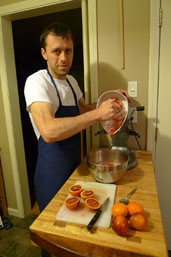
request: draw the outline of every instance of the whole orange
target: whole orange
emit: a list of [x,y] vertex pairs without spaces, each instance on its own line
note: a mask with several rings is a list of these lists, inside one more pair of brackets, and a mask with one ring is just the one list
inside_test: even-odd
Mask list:
[[144,209],[143,209],[142,205],[137,202],[132,202],[130,203],[129,203],[127,207],[128,209],[129,214],[132,215],[138,212],[143,213],[144,213]]
[[114,217],[113,216],[112,223],[112,228],[116,231],[118,235],[123,236],[125,236],[128,230],[128,221],[126,217],[122,215],[118,215]]
[[137,213],[133,214],[130,218],[130,221],[131,227],[137,230],[144,230],[147,224],[147,219],[143,213]]
[[112,207],[112,214],[114,217],[118,215],[120,215],[127,216],[128,214],[128,210],[127,206],[123,203],[117,202],[119,203],[114,204]]

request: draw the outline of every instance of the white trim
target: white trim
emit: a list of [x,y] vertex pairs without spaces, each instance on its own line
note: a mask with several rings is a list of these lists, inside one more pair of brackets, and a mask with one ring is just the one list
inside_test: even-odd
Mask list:
[[20,209],[8,208],[8,213],[9,215],[21,218],[24,218],[23,214],[22,216],[21,214],[19,210]]
[[[72,8],[76,6],[80,6],[80,1],[82,0],[31,0],[27,1],[24,1],[7,5],[5,6],[0,7],[0,15],[3,16],[8,16],[9,19],[13,20],[18,17],[15,15],[17,14],[20,19],[25,18],[30,16],[30,15],[28,16],[28,12],[30,13],[31,11],[31,16],[32,16],[34,11],[34,16],[37,16],[37,11],[41,11],[38,13],[43,14],[47,13],[47,11],[44,11],[44,8],[51,7],[53,8],[49,9],[48,8],[49,14],[51,11],[54,12],[54,6],[56,6],[59,4],[64,4],[71,7]],[[63,9],[61,6],[61,10]]]
[[84,59],[83,57],[84,63],[83,62],[84,68],[84,83],[85,99],[87,103],[90,103],[90,88],[89,90],[90,83],[89,66],[89,55],[88,38],[88,27],[87,10],[87,1],[85,0],[83,0],[81,1],[82,5],[82,22],[83,40],[83,53]]
[[97,34],[97,5],[96,0],[89,0],[88,3],[88,18],[89,22],[88,26],[89,36],[89,54],[90,64],[90,68],[91,80],[90,78],[91,85],[94,85],[91,88],[91,101],[97,101],[98,93],[98,54],[97,47],[98,43]]
[[[99,94],[98,85],[98,32],[97,25],[98,27],[97,14],[97,0],[88,0],[88,17],[89,25],[88,23],[89,39],[89,50],[90,70],[90,88],[91,98],[91,102],[96,102],[98,98]],[[92,126],[92,146],[94,147],[98,147],[99,145],[99,138],[98,136],[94,136],[94,132],[99,130],[99,124],[97,123]]]
[[159,52],[159,14],[160,0],[151,0],[150,5],[150,45],[149,66],[149,82],[148,103],[148,117],[147,146],[147,150],[148,150],[152,151],[153,159],[154,162],[155,160],[155,136],[157,117],[157,104],[158,98],[157,100],[158,88],[158,74]]
[[[86,103],[90,103],[90,82],[89,63],[89,48],[88,25],[88,21],[87,12],[88,14],[87,5],[87,0],[83,0],[81,1],[82,7],[82,22],[83,40],[83,53],[84,59],[83,57],[84,71],[84,85],[85,99]],[[87,128],[86,131],[86,143],[87,151],[88,153],[91,147],[91,132],[90,128]]]

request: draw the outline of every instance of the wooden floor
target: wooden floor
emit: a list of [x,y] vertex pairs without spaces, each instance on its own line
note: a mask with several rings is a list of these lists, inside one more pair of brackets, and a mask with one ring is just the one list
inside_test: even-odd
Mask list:
[[31,211],[30,214],[38,216],[40,214],[39,207],[37,202],[35,202]]

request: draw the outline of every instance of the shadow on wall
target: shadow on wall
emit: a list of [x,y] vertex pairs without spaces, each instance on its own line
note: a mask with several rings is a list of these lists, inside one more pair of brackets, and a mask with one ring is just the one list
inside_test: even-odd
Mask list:
[[[99,83],[98,92],[99,90],[99,96],[103,93],[107,91],[112,90],[123,89],[127,91],[128,89],[128,82],[124,77],[124,70],[121,71],[117,70],[110,65],[106,63],[101,62],[99,65],[98,77]],[[137,124],[133,123],[133,129],[137,131],[140,135],[140,138],[138,138],[139,143],[142,150],[146,150],[147,132],[147,118],[142,110],[141,112],[137,112],[137,120],[138,120]],[[111,138],[110,136],[105,134],[101,134],[100,136],[99,134],[100,140],[100,147],[110,147],[111,145]],[[129,147],[132,149],[138,150],[140,149],[136,139],[134,136],[130,136],[129,139]],[[139,102],[134,98],[130,100],[132,101],[131,102],[128,106],[134,108],[143,105]],[[91,72],[93,72],[93,65],[91,68]],[[100,130],[102,129],[101,127]]]
[[111,90],[115,90],[119,88],[121,88],[125,90],[127,90],[127,82],[119,70],[117,70],[110,65],[106,63],[101,63],[103,62],[99,63],[99,93],[101,94],[106,91]]

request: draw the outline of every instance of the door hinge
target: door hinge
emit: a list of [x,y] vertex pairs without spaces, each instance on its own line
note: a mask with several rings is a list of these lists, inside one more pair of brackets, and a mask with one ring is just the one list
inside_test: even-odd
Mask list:
[[158,130],[158,128],[156,126],[155,133],[155,142],[157,142]]
[[163,26],[162,25],[163,11],[160,7],[159,12],[159,27]]

